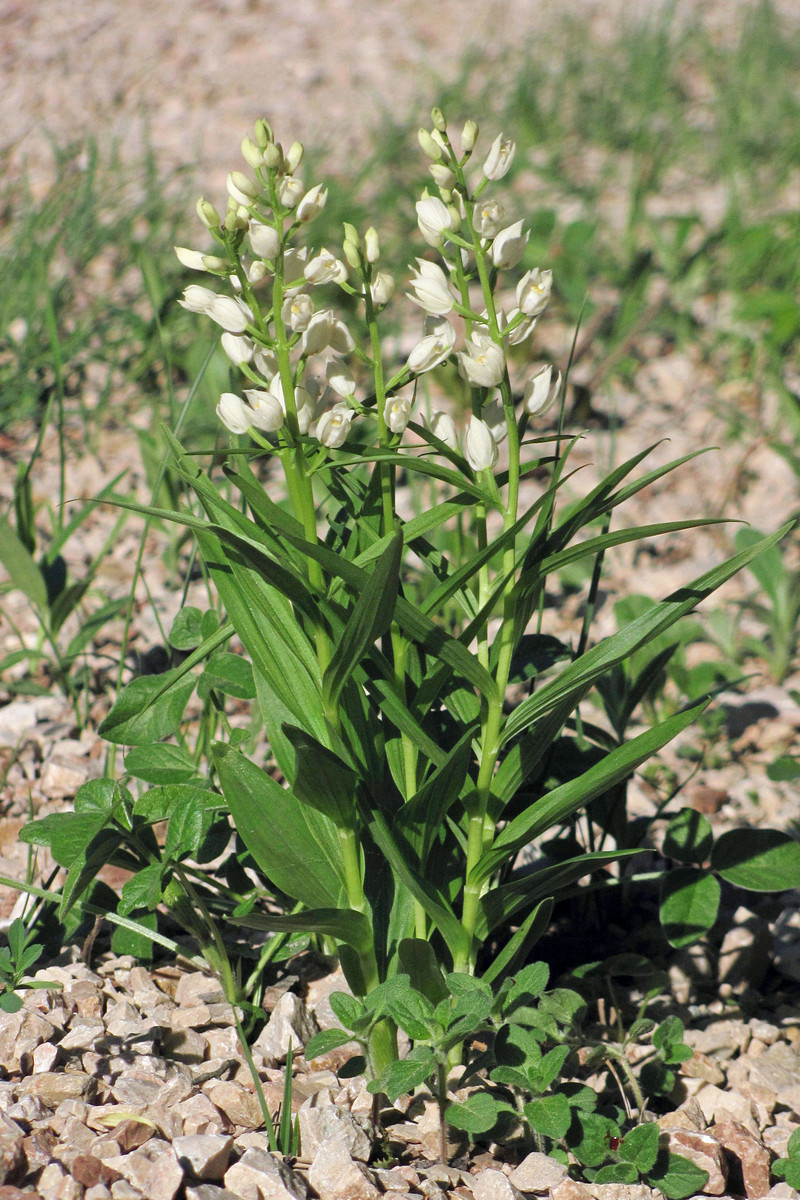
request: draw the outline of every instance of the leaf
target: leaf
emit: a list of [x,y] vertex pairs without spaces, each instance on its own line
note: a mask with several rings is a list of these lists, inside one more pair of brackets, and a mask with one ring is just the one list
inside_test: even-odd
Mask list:
[[391,625],[397,599],[403,543],[402,530],[398,529],[373,571],[368,577],[323,677],[323,688],[328,709],[333,709],[345,684],[375,641],[386,633]]
[[670,821],[666,831],[662,850],[665,855],[686,863],[701,863],[708,859],[713,845],[713,832],[709,821],[695,809],[685,807]]
[[636,1167],[630,1161],[605,1165],[599,1169],[593,1180],[593,1184],[617,1184],[630,1185],[638,1182],[639,1173]]
[[549,979],[549,966],[543,962],[536,962],[525,967],[516,974],[507,996],[506,1009],[511,1009],[516,1004],[522,1002],[528,1003],[532,1000],[538,999],[546,987]]
[[502,1112],[515,1112],[508,1103],[498,1100],[485,1091],[476,1091],[463,1102],[455,1102],[449,1105],[445,1112],[445,1119],[448,1124],[473,1136],[487,1132],[495,1125]]
[[425,869],[431,849],[450,806],[458,796],[465,782],[472,757],[472,742],[475,731],[470,727],[448,754],[443,764],[434,771],[415,795],[403,805],[396,817],[396,828],[402,831],[417,853],[421,868]]
[[403,1060],[393,1062],[386,1071],[382,1073],[378,1079],[368,1083],[367,1090],[373,1094],[384,1092],[392,1103],[400,1096],[413,1092],[415,1088],[427,1081],[436,1070],[436,1059],[429,1047],[417,1047]]
[[304,1057],[309,1064],[314,1058],[323,1056],[340,1047],[347,1044],[352,1044],[353,1038],[351,1034],[339,1029],[327,1029],[316,1034],[305,1044]]
[[23,593],[41,617],[47,612],[48,606],[47,588],[42,574],[36,562],[5,517],[0,517],[0,563],[6,571],[14,587]]
[[197,681],[195,675],[182,673],[179,668],[153,676],[143,676],[133,679],[119,694],[111,710],[99,726],[98,733],[107,740],[113,743],[137,746],[159,741],[171,735],[179,727],[186,706]]
[[161,883],[163,867],[161,863],[155,863],[143,868],[125,882],[122,888],[121,898],[117,908],[118,913],[123,916],[129,916],[137,909],[141,910],[154,911],[160,902],[162,895]]
[[[496,839],[492,850],[483,856],[475,869],[475,882],[487,877],[532,839],[562,821],[594,798],[629,776],[633,770],[694,721],[706,705],[700,703],[647,730],[612,752],[575,779],[564,783],[536,801],[529,809],[510,821]],[[540,695],[547,689],[542,687]]]
[[555,1140],[559,1140],[565,1136],[572,1122],[572,1113],[567,1098],[563,1093],[559,1093],[539,1099],[535,1099],[525,1104],[524,1111],[526,1117],[531,1126],[537,1133]]
[[[703,599],[754,558],[758,550],[751,547],[735,555],[672,594],[614,635],[603,640],[568,666],[554,679],[521,703],[510,716],[504,728],[503,741],[507,742],[542,716],[567,695],[580,696],[588,686],[639,648],[647,644],[698,605]],[[792,526],[788,524],[757,544],[764,550],[779,541]]]
[[769,779],[773,781],[789,782],[800,778],[800,758],[795,757],[788,755],[783,755],[774,760],[767,768],[766,772]]
[[608,1156],[609,1142],[610,1137],[619,1137],[620,1131],[617,1123],[607,1117],[592,1111],[582,1111],[580,1105],[574,1105],[572,1109],[574,1124],[570,1131],[568,1146],[580,1163],[589,1167],[599,1167]]
[[238,831],[253,857],[270,881],[288,895],[311,908],[336,908],[347,900],[346,882],[340,841],[335,825],[322,814],[299,802],[297,798],[239,752],[217,742],[214,747],[214,757],[224,794]]
[[620,1144],[619,1149],[620,1156],[628,1162],[633,1164],[639,1172],[646,1173],[655,1165],[659,1150],[659,1127],[654,1121],[634,1127],[627,1133]]
[[0,995],[0,1009],[8,1014],[13,1014],[20,1011],[23,1007],[23,999],[13,991],[5,990]]
[[787,834],[775,830],[743,828],[731,830],[721,835],[715,842],[711,857],[712,868],[728,882],[747,890],[770,892],[776,892],[800,887],[800,844]]
[[301,803],[309,805],[324,815],[340,828],[351,829],[356,806],[356,796],[359,780],[355,772],[330,750],[321,744],[303,730],[291,725],[284,725],[283,729],[295,750],[295,775],[292,786],[293,793]]
[[198,694],[203,700],[207,699],[211,691],[215,690],[238,699],[254,699],[256,695],[252,664],[246,659],[228,651],[218,651],[210,656],[198,681]]
[[189,651],[195,649],[207,638],[213,635],[219,627],[219,618],[213,610],[202,611],[196,607],[185,604],[178,612],[171,627],[168,640],[173,647],[182,651]]
[[434,1018],[434,1006],[428,999],[409,985],[402,993],[392,995],[387,1003],[387,1011],[397,1025],[415,1041],[433,1038],[439,1027]]
[[503,977],[514,970],[514,964],[526,957],[532,947],[543,935],[548,927],[554,904],[553,899],[547,898],[534,907],[503,949],[494,959],[481,978],[490,983]]
[[187,782],[197,774],[196,766],[186,751],[177,745],[156,743],[133,747],[126,756],[124,760],[126,771],[135,777],[149,783],[166,785]]
[[369,1018],[364,1003],[356,997],[344,992],[337,992],[330,993],[329,1001],[331,1008],[337,1018],[346,1029],[356,1032],[364,1028],[364,1021],[368,1022]]
[[398,955],[401,972],[408,974],[412,986],[416,991],[424,996],[434,1005],[448,998],[448,987],[443,976],[441,967],[433,947],[427,940],[416,938],[403,938],[399,944]]
[[669,1152],[664,1155],[660,1155],[655,1168],[648,1173],[647,1182],[657,1188],[670,1200],[683,1200],[687,1197],[700,1194],[708,1181],[709,1173],[683,1156]]
[[667,874],[661,883],[659,917],[665,935],[672,946],[678,948],[692,944],[705,934],[713,925],[717,917],[721,892],[719,881],[710,873],[688,867],[681,867]]
[[351,946],[360,954],[367,952],[371,947],[372,933],[368,918],[362,913],[349,908],[317,908],[308,911],[288,914],[254,913],[238,916],[235,913],[227,918],[231,923],[247,928],[274,931],[308,931],[332,937]]
[[114,952],[119,955],[131,955],[143,962],[150,962],[153,957],[153,943],[155,939],[148,936],[148,932],[157,933],[157,913],[145,912],[137,914],[136,924],[141,928],[138,929],[118,923],[114,929],[111,939],[111,945]]

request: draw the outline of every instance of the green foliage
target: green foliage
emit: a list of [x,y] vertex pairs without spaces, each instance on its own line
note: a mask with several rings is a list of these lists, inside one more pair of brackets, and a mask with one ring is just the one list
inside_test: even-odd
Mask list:
[[41,957],[44,947],[40,944],[31,941],[32,931],[28,930],[20,918],[16,918],[10,925],[7,933],[8,947],[0,949],[0,1010],[9,1014],[17,1012],[23,1007],[23,999],[18,993],[22,990],[60,988],[62,984],[52,981],[31,979],[26,974]]

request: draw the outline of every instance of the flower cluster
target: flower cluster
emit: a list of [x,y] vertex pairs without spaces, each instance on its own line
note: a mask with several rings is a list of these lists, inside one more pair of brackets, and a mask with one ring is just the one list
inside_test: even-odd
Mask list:
[[[376,267],[380,252],[378,233],[371,227],[363,235],[346,223],[341,255],[295,243],[295,235],[323,211],[329,193],[320,183],[306,189],[297,175],[304,153],[297,141],[285,153],[265,120],[256,123],[254,139],[245,138],[240,149],[253,174],[233,170],[227,177],[228,204],[223,217],[204,197],[197,203],[198,216],[220,250],[215,254],[176,246],[181,264],[227,281],[231,295],[193,284],[186,288],[181,304],[190,311],[207,316],[222,329],[221,347],[251,386],[223,394],[216,410],[221,421],[233,434],[249,433],[264,445],[295,445],[298,438],[314,437],[328,450],[344,444],[355,416],[367,416],[374,403],[380,441],[393,445],[412,421],[416,379],[452,358],[471,390],[473,411],[459,450],[454,419],[440,411],[417,427],[433,445],[476,471],[493,467],[513,416],[507,350],[529,337],[553,290],[550,270],[528,269],[516,285],[515,304],[506,311],[494,299],[499,274],[517,268],[526,253],[528,234],[521,220],[509,222],[501,202],[483,194],[490,183],[503,179],[514,161],[516,146],[500,133],[491,146],[473,187],[464,174],[478,139],[478,125],[468,120],[461,131],[459,154],[453,149],[441,111],[435,110],[434,130],[419,130],[420,145],[428,157],[435,193],[426,188],[416,206],[418,229],[431,251],[412,269],[408,298],[426,314],[423,334],[398,372],[384,382],[376,318],[395,290],[392,276]],[[332,284],[361,299],[370,335],[371,354],[357,346],[347,325],[328,307],[316,307],[315,290]],[[560,380],[547,366],[522,383],[523,413],[518,424],[545,411],[558,395]],[[357,400],[355,378],[345,360],[351,357],[373,370],[375,385],[363,400]],[[266,284],[269,304],[261,306],[257,291]],[[464,342],[459,350],[456,317],[464,326]]]

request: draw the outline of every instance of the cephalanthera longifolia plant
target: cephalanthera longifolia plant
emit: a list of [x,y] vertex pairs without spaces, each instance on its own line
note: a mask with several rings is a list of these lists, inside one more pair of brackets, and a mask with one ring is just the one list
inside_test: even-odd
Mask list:
[[[194,931],[232,892],[203,892],[180,862],[184,837],[197,849],[224,801],[263,885],[225,919],[256,929],[313,932],[337,952],[354,995],[367,998],[390,978],[438,995],[440,970],[473,976],[483,946],[517,928],[483,978],[500,981],[546,927],[554,900],[576,882],[632,851],[617,844],[518,875],[512,868],[519,851],[611,791],[694,718],[696,709],[680,713],[557,778],[550,756],[588,690],[611,668],[677,620],[779,535],[741,551],[595,646],[573,650],[536,631],[548,575],[583,556],[595,559],[610,546],[695,525],[685,521],[608,531],[612,510],[678,463],[629,479],[647,450],[617,468],[578,502],[560,503],[572,441],[531,434],[532,424],[560,392],[550,367],[517,379],[508,352],[530,336],[551,295],[551,271],[533,267],[516,279],[528,236],[491,190],[510,168],[516,147],[501,135],[473,169],[478,127],[468,120],[455,146],[438,108],[430,131],[419,132],[435,187],[417,202],[419,228],[429,248],[412,272],[407,299],[425,314],[424,333],[401,366],[382,342],[382,315],[395,283],[380,262],[379,233],[345,224],[342,257],[313,243],[313,228],[328,193],[300,181],[301,145],[282,150],[265,120],[241,145],[250,173],[232,172],[224,217],[204,198],[197,213],[216,244],[215,253],[178,249],[181,262],[218,280],[219,287],[189,286],[182,304],[221,327],[223,348],[242,374],[242,393],[222,394],[217,414],[237,440],[224,473],[238,503],[170,437],[177,468],[194,491],[206,516],[147,509],[191,527],[227,617],[205,630],[199,612],[193,652],[180,669],[128,685],[101,729],[110,740],[140,746],[174,732],[191,691],[194,666],[236,633],[252,665],[254,688],[276,769],[246,757],[235,738],[214,744],[210,781],[180,799],[181,824],[167,839],[171,858],[149,839],[148,893],[136,892],[140,904],[166,903]],[[455,412],[415,409],[421,376],[455,359],[472,405],[462,432]],[[375,1013],[364,1039],[368,1070],[378,1079],[397,1057],[396,1020],[388,1007]],[[121,837],[150,811],[169,816],[169,802],[152,794],[125,807]],[[435,499],[409,519],[401,490],[422,483]],[[200,940],[218,967],[226,949],[220,934]],[[138,751],[139,778],[159,779]],[[332,307],[344,292],[347,321]],[[223,672],[206,686],[225,693]],[[152,762],[169,766],[159,745]]]

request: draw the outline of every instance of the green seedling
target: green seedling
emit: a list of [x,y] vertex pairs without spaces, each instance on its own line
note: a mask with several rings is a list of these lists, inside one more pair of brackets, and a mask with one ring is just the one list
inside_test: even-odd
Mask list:
[[35,980],[28,977],[27,973],[34,964],[39,961],[44,949],[42,944],[31,942],[32,932],[27,930],[21,918],[16,918],[8,928],[8,948],[0,948],[0,1009],[9,1014],[17,1012],[23,1007],[23,997],[17,994],[21,991],[40,989],[58,989],[63,985],[55,981]]

